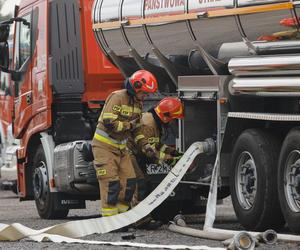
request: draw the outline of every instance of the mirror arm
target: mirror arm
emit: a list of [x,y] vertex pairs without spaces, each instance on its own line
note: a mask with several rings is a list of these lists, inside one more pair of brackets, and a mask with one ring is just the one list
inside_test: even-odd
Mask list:
[[15,17],[17,18],[12,18],[7,21],[5,21],[1,23],[0,22],[0,26],[6,26],[14,23],[15,22],[21,22],[25,25],[29,27],[30,27],[30,21],[29,23],[26,19],[19,17]]

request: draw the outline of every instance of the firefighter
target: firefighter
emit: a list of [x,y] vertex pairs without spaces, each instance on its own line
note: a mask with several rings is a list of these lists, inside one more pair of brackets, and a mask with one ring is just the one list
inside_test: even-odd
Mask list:
[[166,97],[160,101],[158,105],[142,115],[141,123],[140,127],[136,129],[134,137],[135,144],[137,145],[138,150],[142,153],[148,158],[152,159],[156,163],[160,164],[164,162],[172,166],[180,159],[181,155],[175,148],[166,145],[161,142],[161,138],[165,135],[166,127],[169,123],[175,119],[183,119],[183,106],[181,102],[178,98],[174,97]]
[[97,128],[95,132],[92,144],[94,159],[94,166],[99,183],[101,199],[101,212],[102,216],[112,216],[121,213],[126,212],[129,208],[136,185],[136,176],[126,145],[128,139],[131,135],[131,132],[139,126],[141,116],[143,100],[148,94],[156,92],[157,88],[157,82],[153,74],[145,70],[139,70],[133,74],[130,78],[125,81],[125,89],[116,91],[110,94],[106,100],[104,107],[99,118]]
[[[156,107],[151,109],[147,112],[142,114],[141,126],[133,132],[134,142],[129,139],[128,146],[131,153],[131,157],[137,178],[137,190],[133,202],[135,206],[147,196],[147,186],[145,176],[143,172],[139,166],[137,158],[142,154],[151,160],[155,163],[160,164],[164,162],[172,166],[181,158],[181,154],[175,150],[175,148],[167,146],[161,142],[161,138],[166,135],[166,127],[172,120],[183,118],[183,107],[181,102],[178,98],[172,97],[167,97],[162,100],[159,103]],[[153,230],[161,226],[162,222],[154,220],[150,215],[136,223],[136,226],[145,229]]]

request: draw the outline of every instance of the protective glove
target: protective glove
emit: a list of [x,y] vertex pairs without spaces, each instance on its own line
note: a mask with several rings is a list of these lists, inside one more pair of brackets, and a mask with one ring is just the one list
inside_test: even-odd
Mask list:
[[172,155],[170,156],[178,157],[182,157],[184,153],[179,152],[176,150],[172,151],[170,154]]
[[144,148],[144,152],[146,156],[146,157],[150,158],[154,158],[156,154],[156,152],[154,148],[153,148],[149,143],[145,145]]
[[182,156],[176,156],[178,157],[174,157],[169,159],[165,161],[168,165],[173,166],[175,166],[178,161],[179,161]]

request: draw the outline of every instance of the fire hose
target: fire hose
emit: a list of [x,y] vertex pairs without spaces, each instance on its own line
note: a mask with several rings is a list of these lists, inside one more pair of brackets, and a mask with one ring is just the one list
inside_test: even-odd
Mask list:
[[222,241],[231,240],[228,249],[238,249],[247,250],[254,249],[256,241],[261,241],[267,244],[274,244],[277,240],[282,242],[299,243],[300,241],[300,236],[285,234],[278,234],[273,230],[268,230],[264,232],[252,232],[238,231],[222,229],[213,228],[213,224],[215,220],[216,216],[217,194],[218,177],[219,169],[219,160],[220,152],[218,152],[215,162],[213,171],[207,204],[205,220],[203,230],[196,229],[188,227],[185,223],[184,219],[181,217],[174,218],[175,224],[174,222],[169,224],[169,230],[175,232],[191,236],[214,240],[220,240]]
[[197,142],[193,143],[182,157],[158,186],[141,202],[138,205],[127,212],[109,217],[104,217],[84,220],[72,221],[60,224],[39,230],[32,229],[18,223],[8,225],[0,223],[0,241],[16,241],[25,238],[29,238],[34,241],[41,242],[46,240],[50,240],[54,242],[87,243],[88,244],[100,244],[124,246],[146,247],[150,248],[187,249],[221,249],[219,248],[211,248],[204,246],[164,245],[147,244],[126,242],[113,242],[87,241],[73,238],[82,237],[93,234],[100,234],[110,232],[132,224],[146,216],[163,202],[171,193],[178,184],[190,166],[197,155],[204,153],[209,153],[214,151],[214,144],[213,140],[207,140],[204,142]]

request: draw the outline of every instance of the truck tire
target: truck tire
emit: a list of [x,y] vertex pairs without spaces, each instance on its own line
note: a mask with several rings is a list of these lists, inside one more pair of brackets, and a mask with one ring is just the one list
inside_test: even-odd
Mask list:
[[277,176],[276,178],[279,149],[279,144],[274,137],[259,129],[247,129],[239,137],[236,142],[233,150],[232,159],[230,180],[231,194],[233,206],[240,223],[248,230],[262,231],[271,228],[275,230],[283,227],[284,221],[280,206],[278,199],[277,184]]
[[54,194],[50,193],[50,189],[48,179],[48,174],[46,162],[46,158],[41,144],[37,150],[34,158],[33,165],[32,177],[33,183],[33,190],[36,207],[38,211],[40,217],[44,219],[60,219],[64,218],[68,215],[69,209],[61,210],[55,210],[54,206],[55,202]]
[[181,209],[182,205],[181,202],[177,201],[165,201],[152,212],[151,214],[154,219],[159,220],[165,223],[166,223],[172,220],[177,214],[181,213]]
[[286,222],[291,231],[295,233],[300,233],[300,127],[293,129],[289,132],[284,141],[281,150],[279,159],[278,180],[278,185],[279,199],[282,211]]

